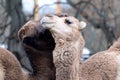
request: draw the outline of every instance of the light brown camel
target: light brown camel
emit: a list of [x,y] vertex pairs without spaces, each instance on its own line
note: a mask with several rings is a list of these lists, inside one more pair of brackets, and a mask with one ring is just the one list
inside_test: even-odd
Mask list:
[[[53,38],[50,33],[49,31],[44,29],[40,26],[39,21],[29,21],[20,29],[18,34],[20,39],[23,43],[23,45],[28,56],[30,60],[32,68],[33,68],[33,73],[25,72],[27,71],[22,70],[22,68],[19,62],[13,54],[7,50],[2,48],[0,48],[0,80],[55,80],[55,68],[53,62],[52,52],[54,48],[55,44]],[[36,28],[39,27],[39,30]]]
[[51,32],[56,44],[55,48],[53,52],[53,59],[56,69],[56,80],[120,80],[120,39],[113,44],[109,49],[105,51],[99,52],[91,57],[87,60],[81,64],[79,60],[80,60],[81,55],[84,44],[84,39],[83,39],[81,34],[80,31],[85,25],[85,23],[83,22],[81,23],[73,17],[69,16],[61,16],[51,15],[47,15],[42,18],[40,22],[41,22],[42,26],[47,29]]
[[85,61],[81,67],[80,72],[80,78],[81,76],[80,80],[120,80],[120,38],[115,42],[114,42],[112,46],[107,50],[100,52],[99,52],[92,56],[87,60]]
[[60,16],[54,15],[47,15],[42,18],[40,22],[41,22],[42,26],[47,29],[51,32],[54,38],[55,42],[56,43],[55,48],[53,52],[53,59],[56,69],[56,80],[79,80],[79,66],[82,65],[78,63],[82,63],[80,62],[80,58],[84,45],[84,40],[81,34],[81,29],[83,29],[86,25],[86,23],[84,22],[80,22],[75,18],[71,16],[63,15],[58,15]]

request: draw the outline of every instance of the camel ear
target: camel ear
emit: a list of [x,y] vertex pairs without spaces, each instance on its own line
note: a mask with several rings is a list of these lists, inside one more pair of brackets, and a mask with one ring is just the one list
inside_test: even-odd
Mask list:
[[25,35],[25,30],[24,29],[20,29],[18,32],[18,37],[21,41],[22,40],[24,35]]
[[81,21],[79,26],[79,30],[80,30],[86,27],[87,26],[86,22],[82,21]]

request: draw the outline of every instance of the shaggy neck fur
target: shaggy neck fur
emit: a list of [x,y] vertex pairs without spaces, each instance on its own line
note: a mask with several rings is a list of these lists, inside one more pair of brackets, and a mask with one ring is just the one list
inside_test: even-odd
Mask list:
[[30,80],[54,80],[55,76],[54,75],[54,65],[52,59],[51,60],[52,56],[51,54],[52,52],[50,50],[46,51],[48,50],[44,51],[40,51],[28,46],[25,46],[26,49],[25,49],[28,55],[33,69],[33,73],[28,76],[28,80],[30,77]]
[[53,56],[54,62],[56,69],[56,80],[79,80],[79,66],[80,64],[78,63],[82,63],[80,61],[81,53],[83,49],[84,45],[84,41],[81,35],[81,34],[80,32],[77,38],[72,38],[68,40],[66,39],[60,40],[56,35],[56,38],[54,38],[56,43],[56,46],[54,51],[53,52]]

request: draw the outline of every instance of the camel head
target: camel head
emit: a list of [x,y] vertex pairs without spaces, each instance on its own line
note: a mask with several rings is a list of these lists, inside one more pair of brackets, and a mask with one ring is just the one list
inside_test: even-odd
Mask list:
[[53,38],[49,30],[45,29],[41,26],[39,22],[41,22],[39,20],[37,21],[29,21],[23,26],[21,28],[18,32],[19,39],[23,42],[24,45],[30,46],[36,49],[41,50],[50,50],[48,49],[53,50],[54,49],[55,43]]
[[53,39],[58,39],[54,41],[58,41],[60,39],[65,41],[68,40],[72,40],[78,37],[76,35],[80,33],[80,30],[86,27],[86,23],[82,21],[79,22],[77,19],[71,16],[67,16],[66,14],[64,15],[65,14],[61,15],[49,15],[43,16],[41,20],[40,21],[41,25],[45,28],[49,30],[51,31],[49,32],[51,32],[53,37],[55,38]]

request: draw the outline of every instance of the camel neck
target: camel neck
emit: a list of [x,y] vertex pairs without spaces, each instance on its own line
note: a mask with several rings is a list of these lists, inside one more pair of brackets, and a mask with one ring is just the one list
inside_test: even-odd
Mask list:
[[84,46],[84,41],[81,35],[80,37],[77,37],[79,38],[73,41],[67,41],[61,44],[59,44],[55,43],[57,44],[53,53],[53,59],[56,69],[56,80],[79,80],[79,70],[80,64],[78,63],[82,63],[80,61],[81,54]]
[[51,54],[52,54],[52,52],[48,50],[49,51],[40,51],[36,50],[33,48],[30,49],[27,50],[29,51],[26,51],[28,55],[29,59],[31,63],[31,65],[33,69],[33,73],[29,75],[31,76],[28,77],[32,78],[29,80],[55,80],[52,78],[55,78],[55,74],[54,76],[55,72],[54,74],[55,70],[54,71],[55,67],[54,69],[53,59],[50,58],[53,58]]

